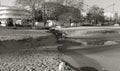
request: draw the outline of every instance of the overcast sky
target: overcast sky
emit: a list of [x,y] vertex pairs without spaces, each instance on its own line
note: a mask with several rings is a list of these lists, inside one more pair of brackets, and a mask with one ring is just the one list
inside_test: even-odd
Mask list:
[[[91,6],[93,5],[97,5],[103,8],[105,8],[107,9],[105,9],[106,12],[111,11],[109,12],[113,11],[113,10],[113,6],[111,6],[109,5],[113,5],[111,4],[115,3],[114,9],[115,8],[114,10],[117,11],[119,11],[120,13],[120,0],[85,0],[84,2]],[[105,7],[108,7],[109,8],[107,8]],[[110,7],[109,7],[107,6],[110,6]]]
[[[115,11],[116,11],[120,12],[120,0],[85,0],[84,2],[90,6],[95,5],[97,5],[103,8],[104,8],[114,3],[115,3]],[[2,5],[13,6],[15,2],[15,0],[1,0],[1,3]],[[108,12],[112,12],[113,11],[113,7],[112,6],[104,10],[107,12],[110,11]]]
[[2,5],[13,6],[15,2],[15,0],[1,0],[1,3]]

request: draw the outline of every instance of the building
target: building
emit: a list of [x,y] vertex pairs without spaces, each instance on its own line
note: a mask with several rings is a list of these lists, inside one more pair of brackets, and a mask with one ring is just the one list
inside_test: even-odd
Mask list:
[[87,12],[81,12],[81,14],[84,18],[85,17],[87,16]]
[[0,22],[5,25],[7,25],[7,19],[11,19],[10,18],[13,20],[13,24],[18,23],[22,23],[22,20],[29,19],[30,17],[30,12],[28,10],[15,7],[4,6],[0,6]]
[[105,12],[104,15],[106,20],[114,20],[114,13],[109,12]]
[[106,12],[105,14],[104,12],[105,19],[108,20],[120,20],[120,13],[118,12],[113,12],[115,13],[110,12]]

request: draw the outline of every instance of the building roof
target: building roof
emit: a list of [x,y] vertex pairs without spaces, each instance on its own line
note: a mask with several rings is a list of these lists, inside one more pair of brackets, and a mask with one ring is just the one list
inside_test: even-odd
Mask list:
[[5,10],[5,9],[9,10],[7,9],[14,10],[21,10],[29,12],[29,11],[23,8],[19,8],[15,6],[2,6],[4,5],[0,6],[0,10]]
[[28,10],[21,8],[20,8],[13,6],[0,6],[0,19],[9,18],[22,18],[20,19],[25,18],[29,18],[30,16],[30,12]]

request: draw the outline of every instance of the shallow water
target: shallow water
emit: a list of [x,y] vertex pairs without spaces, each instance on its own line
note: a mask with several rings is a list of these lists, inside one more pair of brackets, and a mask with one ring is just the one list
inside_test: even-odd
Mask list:
[[97,52],[89,54],[83,54],[86,56],[96,60],[98,62],[106,69],[110,71],[120,71],[120,48],[118,47],[119,48],[115,47],[114,48],[114,49],[109,50],[109,47],[108,50],[102,51],[97,53]]
[[[72,64],[78,66],[76,67],[81,66],[79,67],[83,66],[87,66],[86,65],[93,67],[94,67],[100,70],[101,68],[102,70],[102,67],[109,71],[120,71],[120,46],[119,44],[114,46],[109,45],[111,46],[99,47],[93,48],[83,49],[85,48],[81,49],[78,49],[81,48],[79,44],[79,46],[80,47],[74,50],[74,49],[72,51],[72,49],[69,51],[69,48],[74,48],[75,46],[75,45],[70,46],[72,45],[68,43],[67,44],[67,45],[63,47],[65,48],[66,46],[68,51],[65,51],[64,53],[65,55],[70,57],[71,59],[71,61],[69,60],[70,63],[74,63]],[[108,45],[113,43],[111,42],[109,42],[105,44],[107,44]]]

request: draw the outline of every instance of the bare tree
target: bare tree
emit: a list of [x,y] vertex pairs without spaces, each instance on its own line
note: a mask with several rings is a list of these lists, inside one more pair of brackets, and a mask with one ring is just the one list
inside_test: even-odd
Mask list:
[[56,3],[63,4],[64,0],[45,0],[45,2],[49,2]]
[[64,5],[77,8],[81,11],[82,9],[83,11],[83,0],[64,0],[63,5]]
[[93,5],[89,10],[88,15],[87,13],[87,17],[91,23],[92,19],[96,25],[98,22],[104,22],[104,10],[101,8],[95,5]]
[[[81,10],[83,7],[82,1],[83,2],[82,0],[16,0],[16,6],[20,7],[25,8],[31,11],[32,21],[33,19],[33,25],[32,25],[34,28],[35,20],[35,14],[36,16],[35,11],[37,10],[41,10],[42,6],[42,4],[46,3],[47,2],[57,3],[62,4],[68,6],[78,8],[81,12]],[[44,9],[43,11],[45,12],[47,10]],[[44,6],[43,8],[45,8]],[[55,6],[54,8],[56,8]],[[45,16],[44,14],[43,16]],[[51,9],[51,8],[50,7],[50,9]],[[55,15],[55,17],[56,17],[56,16]],[[44,17],[44,19],[45,19],[45,18]]]
[[16,6],[23,8],[25,8],[31,11],[31,14],[33,22],[32,26],[34,27],[35,21],[35,12],[39,7],[40,9],[40,5],[45,2],[43,1],[45,0],[16,0]]
[[62,4],[63,2],[63,0],[16,0],[16,6],[23,8],[25,8],[31,11],[32,21],[33,19],[33,25],[32,25],[34,28],[35,18],[35,14],[36,16],[35,12],[36,10],[40,10],[42,6],[42,4],[46,3],[47,2],[58,3]]

